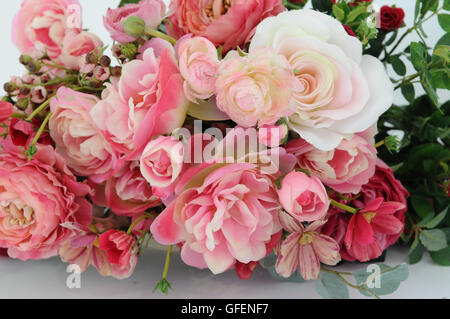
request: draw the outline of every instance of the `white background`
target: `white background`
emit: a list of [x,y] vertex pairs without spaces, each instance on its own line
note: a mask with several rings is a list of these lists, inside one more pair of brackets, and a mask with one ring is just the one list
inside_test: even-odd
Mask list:
[[[122,281],[102,277],[92,268],[81,276],[82,289],[67,289],[66,284],[66,266],[57,257],[49,260],[23,262],[6,258],[0,258],[0,298],[167,298],[160,293],[153,294],[152,290],[162,273],[165,255],[162,251],[153,249],[146,252],[140,259],[135,272],[130,279]],[[298,283],[282,282],[272,279],[268,273],[259,268],[251,279],[246,281],[239,280],[233,270],[215,277],[207,270],[193,269],[183,264],[177,254],[174,254],[169,274],[169,279],[175,289],[169,293],[169,298],[318,298],[314,282]],[[420,264],[409,267],[410,276],[390,298],[450,298],[450,268],[438,266],[426,255]],[[1,1],[0,20],[1,65],[0,84],[8,81],[10,76],[23,73],[23,68],[18,62],[19,53],[10,40],[12,18],[20,7],[21,0]],[[115,8],[120,0],[79,0],[83,8],[83,27],[88,28],[102,38],[105,44],[110,44],[109,36],[102,24],[102,17],[108,7]],[[375,4],[380,7],[385,4],[394,4],[405,9],[407,26],[412,24],[414,0],[375,0]],[[429,37],[428,41],[432,46],[444,34],[437,22],[436,18],[426,24],[424,28]],[[393,266],[406,261],[407,249],[396,247],[388,251],[386,263]],[[359,264],[345,264],[339,268],[343,271],[355,270],[366,266]],[[450,97],[449,92],[438,91],[441,101],[446,101]],[[404,42],[403,49],[410,40],[417,40],[417,36],[411,34]],[[351,291],[351,297],[357,298],[364,297],[355,291]],[[396,103],[403,103],[404,99],[397,93]]]

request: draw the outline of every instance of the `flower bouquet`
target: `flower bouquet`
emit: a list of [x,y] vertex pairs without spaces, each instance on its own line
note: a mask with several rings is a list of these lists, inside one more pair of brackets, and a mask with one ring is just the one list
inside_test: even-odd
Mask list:
[[[449,37],[447,32],[437,44],[428,43],[421,24],[435,17],[448,33],[450,1],[416,0],[414,24],[406,27],[402,8],[386,6],[379,8],[370,0],[210,0],[172,0],[168,6],[163,0],[122,0],[118,8],[109,9],[102,19],[113,40],[110,48],[81,24],[81,8],[77,0],[24,0],[13,21],[13,42],[21,52],[20,61],[27,71],[5,83],[0,109],[0,246],[11,259],[34,260],[57,256],[83,271],[93,265],[101,275],[122,279],[130,277],[141,254],[152,240],[168,247],[163,276],[154,289],[167,293],[171,286],[167,276],[172,252],[176,249],[187,266],[209,269],[214,275],[233,270],[242,280],[251,277],[255,267],[263,267],[275,278],[294,281],[316,280],[319,294],[327,298],[348,297],[348,286],[375,297],[393,292],[408,275],[407,265],[377,265],[375,276],[364,268],[352,274],[339,272],[334,266],[343,261],[360,262],[379,260],[385,250],[397,242],[410,245],[409,262],[418,262],[426,249],[438,264],[450,265],[449,173],[450,103],[441,104],[437,89],[449,89]],[[398,48],[407,35],[414,32],[422,39],[399,52]],[[401,90],[408,104],[393,105],[394,90]],[[427,94],[415,97],[420,84]],[[398,76],[390,77],[386,69],[392,68]]]

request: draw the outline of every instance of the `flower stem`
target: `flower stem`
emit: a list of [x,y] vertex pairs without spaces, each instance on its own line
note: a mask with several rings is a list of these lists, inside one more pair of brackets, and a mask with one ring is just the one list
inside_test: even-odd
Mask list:
[[164,33],[154,29],[146,28],[145,32],[148,36],[160,38],[166,40],[172,44],[173,45],[177,44],[176,43],[176,40],[168,35]]
[[12,113],[11,116],[13,118],[17,118],[21,119],[26,118],[26,114],[22,113]]
[[53,114],[52,112],[49,112],[44,120],[41,125],[35,137],[28,147],[27,152],[31,160],[31,156],[36,152],[32,152],[33,149],[39,140],[39,139],[44,131],[50,119]]
[[352,207],[338,202],[330,198],[330,204],[334,206],[350,213],[354,214],[358,212],[358,210]]
[[42,111],[46,109],[49,105],[52,97],[49,97],[46,101],[33,111],[26,119],[27,121],[31,121],[34,117]]
[[134,221],[129,227],[127,231],[127,233],[129,236],[132,232],[134,228],[137,224],[143,220],[150,218],[152,216],[145,214],[143,214]]
[[378,148],[384,145],[385,143],[385,139],[384,139],[380,141],[373,146],[376,148]]
[[165,265],[162,277],[163,280],[167,279],[168,272],[170,265],[171,256],[173,248],[173,245],[170,245],[167,252],[166,258]]

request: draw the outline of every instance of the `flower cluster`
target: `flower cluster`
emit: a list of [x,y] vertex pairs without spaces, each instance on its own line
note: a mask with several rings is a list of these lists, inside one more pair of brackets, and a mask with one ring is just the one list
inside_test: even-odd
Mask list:
[[[408,192],[395,177],[393,170],[378,157],[377,148],[387,141],[375,144],[377,120],[392,106],[394,87],[381,60],[366,53],[369,37],[377,33],[376,27],[356,32],[343,22],[348,12],[361,12],[365,18],[373,15],[370,1],[336,1],[331,15],[311,9],[302,9],[304,2],[275,0],[219,1],[173,0],[168,7],[162,0],[140,0],[106,12],[103,22],[116,44],[112,48],[117,63],[107,56],[102,42],[97,36],[84,30],[74,13],[82,10],[76,0],[25,0],[14,20],[13,41],[22,53],[20,60],[28,73],[5,84],[6,95],[0,105],[1,140],[0,155],[0,244],[12,258],[36,259],[59,255],[64,262],[77,263],[83,271],[92,264],[102,275],[125,279],[131,275],[141,253],[151,239],[170,247],[178,247],[183,261],[190,266],[210,269],[215,275],[234,268],[240,278],[249,278],[261,261],[269,255],[276,256],[275,270],[281,277],[291,277],[297,270],[306,281],[318,278],[322,265],[334,266],[342,260],[365,262],[380,257],[384,251],[398,240],[404,229]],[[383,7],[377,16],[379,32],[387,32],[402,26],[404,14],[400,8]],[[165,270],[160,287],[167,287]]]

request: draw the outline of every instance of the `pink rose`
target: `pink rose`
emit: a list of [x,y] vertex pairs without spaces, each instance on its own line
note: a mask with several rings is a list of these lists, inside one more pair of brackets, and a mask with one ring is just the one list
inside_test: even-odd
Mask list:
[[117,265],[124,269],[134,268],[137,262],[138,257],[137,256],[138,247],[136,245],[136,238],[133,236],[121,231],[112,229],[104,233],[99,236],[99,248],[105,251],[107,255],[107,258],[110,264]]
[[91,198],[96,205],[110,208],[115,214],[120,215],[134,216],[143,212],[152,207],[155,207],[161,203],[160,199],[153,193],[152,189],[140,172],[138,161],[130,161],[124,165],[110,178],[105,182],[101,184],[94,184],[93,187],[95,191]]
[[249,42],[254,33],[255,27],[265,18],[276,15],[285,10],[281,0],[217,0],[209,1],[187,0],[176,0],[171,2],[170,11],[175,13],[169,19],[171,23],[167,25],[169,35],[179,38],[186,34],[192,33],[196,36],[202,36],[207,38],[217,46],[222,46],[224,52],[245,44]]
[[90,117],[89,112],[98,102],[98,98],[93,95],[76,92],[62,86],[50,103],[53,114],[49,122],[50,134],[52,138],[55,142],[57,151],[66,159],[67,165],[75,171],[78,175],[87,176],[95,182],[101,182],[107,179],[111,175],[116,163],[116,156],[111,147],[103,135],[97,128]]
[[190,35],[179,40],[180,45],[177,42],[177,50],[179,61],[180,72],[184,79],[184,91],[187,98],[192,102],[197,103],[197,99],[207,99],[214,95],[215,91],[216,74],[220,63],[218,58],[218,54],[214,44],[204,37],[190,37]]
[[183,143],[174,137],[165,136],[161,136],[148,143],[144,150],[140,160],[140,171],[148,183],[155,188],[167,188],[171,186],[175,186],[174,184],[182,172],[184,165],[184,148]]
[[21,153],[0,153],[0,187],[2,191],[0,195],[0,247],[8,248],[8,253],[11,257],[23,260],[47,258],[56,255],[59,249],[65,242],[79,233],[79,231],[89,226],[92,218],[92,206],[84,197],[91,191],[88,185],[77,182],[75,177],[66,166],[63,158],[55,152],[51,146],[38,145],[38,151],[29,162]]
[[236,51],[231,51],[222,62],[219,68],[216,82],[217,102],[218,108],[227,114],[230,118],[241,126],[246,127],[274,124],[281,117],[290,115],[294,110],[292,95],[292,89],[296,84],[294,74],[287,60],[282,56],[274,54],[271,50],[260,50],[241,58]]
[[291,234],[282,242],[279,250],[279,254],[275,268],[277,273],[283,277],[289,278],[298,268],[303,279],[308,280],[313,280],[318,278],[320,271],[320,263],[333,266],[337,264],[341,259],[339,252],[339,246],[334,239],[321,233],[320,228],[326,221],[316,221],[308,225],[306,228],[300,223],[288,215],[283,213],[280,217],[283,228]]
[[81,7],[78,0],[23,0],[20,11],[14,16],[12,32],[12,40],[22,54],[28,54],[37,58],[43,55],[44,51],[47,52],[48,56],[53,59],[57,57],[61,54],[65,35],[69,32],[79,33],[82,26],[70,26],[68,23],[70,14],[82,14],[78,12],[73,13],[69,12],[70,6],[75,5],[81,12]]
[[82,31],[81,33],[72,32],[68,33],[64,39],[63,44],[63,48],[61,54],[56,60],[69,69],[78,70],[85,64],[85,55],[95,50],[100,51],[103,47],[103,42],[94,34],[86,31]]
[[[122,75],[118,81],[113,81],[102,94],[102,99],[91,111],[91,116],[116,150],[127,155],[132,159],[136,159],[148,142],[154,137],[165,134],[170,134],[174,130],[182,126],[186,116],[188,104],[183,92],[183,80],[179,72],[174,55],[174,49],[168,42],[160,39],[152,39],[152,46],[145,50],[141,59],[134,60],[125,64],[122,70]],[[155,54],[161,51],[161,55]]]
[[355,134],[350,140],[343,139],[336,149],[328,151],[321,151],[302,139],[294,140],[288,143],[286,150],[297,157],[298,166],[309,171],[320,179],[323,183],[341,193],[351,193],[356,194],[361,190],[361,186],[367,183],[374,174],[377,156],[375,147],[362,136]]
[[103,19],[104,25],[110,34],[112,39],[120,43],[134,42],[137,38],[132,37],[126,33],[123,26],[123,22],[129,17],[136,16],[144,20],[147,28],[153,29],[157,29],[166,15],[166,6],[162,0],[143,0],[136,4],[128,4],[120,8],[112,9],[108,9],[106,16]]
[[174,202],[159,215],[152,224],[151,231],[156,241],[165,245],[183,243],[181,254],[183,261],[189,265],[200,268],[208,268],[215,274],[221,273],[232,267],[236,262],[247,263],[259,260],[266,256],[266,244],[270,242],[273,235],[280,231],[278,216],[280,209],[273,183],[273,177],[262,173],[258,167],[252,164],[243,163],[226,165],[221,164],[203,165],[188,174],[185,179],[187,183],[177,187],[181,192]]
[[285,138],[287,141],[288,129],[284,123],[278,126],[274,125],[266,125],[259,128],[258,133],[258,142],[266,146],[271,148],[278,147],[283,141]]
[[12,115],[13,111],[13,106],[11,103],[3,101],[0,101],[0,123],[2,123],[6,121]]
[[299,222],[310,222],[318,220],[324,217],[328,211],[329,203],[327,192],[321,181],[316,176],[308,177],[305,173],[293,171],[284,177],[281,182],[281,188],[277,190],[280,201],[281,204],[286,211]]

